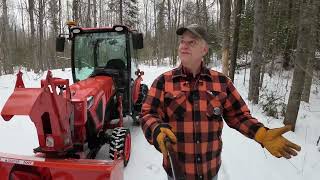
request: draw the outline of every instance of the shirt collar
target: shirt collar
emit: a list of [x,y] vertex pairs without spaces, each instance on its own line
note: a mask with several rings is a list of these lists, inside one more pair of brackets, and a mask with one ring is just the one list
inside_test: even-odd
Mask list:
[[[173,79],[180,77],[186,78],[188,73],[192,73],[184,67],[182,66],[184,65],[180,64],[179,67],[174,70],[173,71]],[[211,73],[210,75],[210,70],[205,66],[203,62],[201,64],[200,73],[199,71],[200,77],[207,77],[211,79],[212,81]]]

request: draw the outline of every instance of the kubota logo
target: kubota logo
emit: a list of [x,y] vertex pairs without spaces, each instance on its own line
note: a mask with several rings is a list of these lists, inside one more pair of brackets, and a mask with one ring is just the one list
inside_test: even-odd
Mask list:
[[1,163],[2,162],[15,164],[28,165],[33,165],[34,163],[33,161],[25,160],[14,159],[8,158],[0,158]]

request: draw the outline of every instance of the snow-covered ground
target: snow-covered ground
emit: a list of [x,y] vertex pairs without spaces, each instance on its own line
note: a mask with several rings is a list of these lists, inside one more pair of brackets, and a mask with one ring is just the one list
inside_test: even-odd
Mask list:
[[[320,135],[320,122],[318,118],[320,115],[320,95],[313,90],[317,87],[313,86],[310,103],[302,103],[299,113],[296,128],[296,132],[290,132],[285,134],[286,137],[302,146],[302,150],[297,157],[287,160],[282,158],[278,159],[273,157],[264,149],[251,139],[246,138],[236,131],[230,128],[226,125],[223,132],[223,139],[222,166],[219,175],[219,180],[287,180],[318,180],[320,177],[320,153],[315,143]],[[128,165],[125,169],[125,180],[163,180],[168,179],[162,167],[162,156],[145,140],[140,127],[131,126],[131,120],[127,118],[126,123],[131,128],[132,144],[131,158]],[[35,128],[29,118],[18,116],[6,123],[0,116],[0,152],[4,152],[28,155],[33,155],[32,149],[38,146],[37,136]],[[15,75],[5,75],[0,77],[0,111],[13,90],[15,82]],[[261,105],[255,105],[249,104],[252,114],[267,126],[272,128],[283,126],[282,119],[276,119],[268,117],[263,113]],[[172,68],[170,67],[159,67],[140,65],[140,69],[145,71],[144,82],[150,86],[153,80],[162,73]],[[269,91],[282,88],[288,82],[288,90],[290,91],[290,84],[291,79],[288,80],[275,76],[271,79],[266,76],[264,83]],[[245,85],[243,84],[244,74],[243,70],[236,74],[235,85],[245,100],[247,101],[248,70]],[[40,87],[40,79],[44,78],[45,74],[42,77],[31,72],[24,72],[23,77],[26,87]],[[57,70],[53,71],[54,76],[71,79],[71,72],[69,68],[65,71]],[[105,157],[106,147],[100,151],[98,157]],[[286,100],[289,92],[277,93],[280,94],[284,93]],[[290,78],[290,73],[286,72]]]

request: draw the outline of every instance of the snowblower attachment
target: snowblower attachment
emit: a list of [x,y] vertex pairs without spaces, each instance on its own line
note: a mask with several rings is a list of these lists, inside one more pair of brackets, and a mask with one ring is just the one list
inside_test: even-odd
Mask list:
[[71,102],[71,94],[68,80],[57,78],[53,78],[51,71],[48,71],[46,79],[41,81],[41,88],[25,88],[22,79],[22,73],[18,72],[15,90],[9,98],[2,110],[1,115],[4,120],[8,121],[15,115],[28,115],[36,126],[38,137],[39,147],[34,149],[35,156],[23,156],[4,153],[0,153],[0,180],[52,180],[65,179],[69,180],[94,179],[123,179],[123,169],[124,165],[122,159],[108,160],[97,160],[87,159],[83,156],[75,153],[72,138],[74,122],[72,122],[73,106]]
[[107,180],[105,179],[119,180],[123,179],[123,160],[117,160],[111,161],[103,160],[79,159],[55,159],[15,155],[4,153],[0,153],[0,174],[1,180],[86,180],[90,179],[97,180]]
[[[23,82],[22,79],[21,72],[18,73],[16,87],[14,91],[7,101],[1,113],[4,120],[8,121],[15,115],[27,115],[34,123],[37,129],[38,139],[40,146],[41,152],[60,153],[66,153],[68,149],[72,148],[72,144],[69,120],[71,113],[71,107],[69,81],[64,79],[54,78],[53,79],[51,71],[48,71],[46,79],[41,81],[41,88],[25,88],[19,85],[19,82]],[[57,93],[57,89],[62,90]],[[63,93],[63,89],[65,89],[65,93]]]

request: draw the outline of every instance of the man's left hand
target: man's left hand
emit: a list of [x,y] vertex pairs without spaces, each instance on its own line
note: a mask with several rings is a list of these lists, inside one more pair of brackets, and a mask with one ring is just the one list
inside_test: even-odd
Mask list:
[[293,128],[289,125],[279,128],[271,129],[267,130],[267,129],[263,127],[259,128],[255,136],[255,140],[260,143],[274,156],[279,158],[282,157],[289,159],[292,157],[290,156],[295,156],[297,155],[297,151],[301,151],[301,147],[298,145],[293,143],[282,136],[282,134],[283,134],[291,130]]

